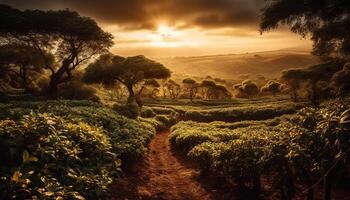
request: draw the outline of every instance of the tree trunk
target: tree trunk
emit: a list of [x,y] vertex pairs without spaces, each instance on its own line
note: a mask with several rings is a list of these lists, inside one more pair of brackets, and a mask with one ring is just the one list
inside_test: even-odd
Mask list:
[[142,93],[145,88],[145,86],[142,86],[138,93],[136,97],[136,103],[138,104],[139,108],[142,108],[143,104],[143,102],[141,98]]
[[129,95],[127,102],[130,103],[135,103],[136,101],[135,94],[133,90],[133,86],[132,85],[128,85],[126,86],[128,91]]
[[56,73],[52,75],[51,74],[48,90],[48,94],[51,99],[57,99],[58,97],[58,91],[59,79]]
[[311,101],[314,106],[317,106],[318,104],[317,91],[317,87],[316,82],[313,82],[311,86],[311,94],[312,92],[311,97]]
[[27,78],[27,70],[25,66],[21,66],[20,73],[22,80],[23,87],[27,93],[29,90]]
[[306,183],[308,188],[307,193],[307,200],[314,200],[314,184],[312,180],[311,175],[308,174],[306,179]]
[[307,196],[307,200],[314,200],[314,190],[315,189],[311,188],[309,190],[308,188]]
[[329,173],[325,176],[324,181],[324,200],[331,200],[331,188],[332,184],[331,180],[331,176],[330,174],[332,173]]
[[70,60],[65,60],[62,62],[62,66],[54,73],[50,76],[50,81],[48,91],[49,97],[53,99],[57,99],[58,97],[58,87],[62,80],[62,78],[67,71],[68,73],[70,64],[72,61],[72,59],[68,59]]
[[254,175],[253,180],[254,193],[255,191],[258,195],[261,190],[261,181],[260,176],[261,175],[258,174]]

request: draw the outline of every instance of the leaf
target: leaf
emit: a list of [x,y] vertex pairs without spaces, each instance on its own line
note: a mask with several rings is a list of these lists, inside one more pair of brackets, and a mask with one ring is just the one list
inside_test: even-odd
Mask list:
[[22,153],[22,162],[24,163],[28,162],[28,161],[30,157],[29,152],[27,150],[23,150],[25,151]]
[[33,162],[37,162],[38,160],[38,158],[34,156],[30,156],[29,152],[26,150],[25,150],[22,155],[23,164],[24,163]]
[[31,156],[28,160],[28,162],[37,162],[38,160],[38,158],[34,156]]
[[21,175],[22,174],[18,171],[15,171],[13,175],[11,180],[15,182],[18,182]]

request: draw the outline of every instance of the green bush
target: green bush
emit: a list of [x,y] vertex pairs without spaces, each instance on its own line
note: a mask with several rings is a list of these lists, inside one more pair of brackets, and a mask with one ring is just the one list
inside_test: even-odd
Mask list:
[[135,103],[128,103],[124,105],[115,104],[113,107],[114,110],[121,115],[122,115],[131,119],[135,119],[140,115],[139,106]]
[[90,100],[92,101],[99,102],[100,100],[96,93],[97,91],[93,88],[79,81],[74,80],[64,84],[60,85],[58,92],[58,96],[63,99],[78,100]]
[[146,118],[151,118],[156,116],[156,114],[151,107],[144,107],[146,106],[142,107],[140,114],[141,117]]
[[175,117],[166,115],[156,115],[155,117],[155,121],[156,120],[162,123],[167,127],[169,128],[170,127],[173,125],[175,125],[177,121],[176,121]]
[[[88,199],[106,199],[108,187],[115,176],[120,174],[120,168],[125,169],[145,154],[149,143],[155,132],[154,128],[138,121],[128,119],[118,114],[113,110],[89,101],[46,101],[44,102],[17,102],[10,104],[0,104],[2,111],[0,115],[0,146],[1,152],[6,152],[0,164],[0,174],[2,183],[0,185],[0,197],[14,194],[23,195],[26,199],[28,195],[36,196],[40,199],[54,199],[61,196],[65,199],[74,199],[74,195],[78,198],[82,196]],[[26,158],[28,153],[30,157],[35,156],[38,161],[24,164],[21,159],[24,154]],[[16,183],[12,181],[13,176],[20,181]],[[18,178],[21,173],[24,180]],[[20,199],[24,198],[16,196]]]
[[211,109],[203,110],[189,110],[185,112],[184,119],[189,120],[203,122],[223,121],[228,122],[234,122],[246,120],[265,120],[281,116],[282,115],[295,113],[301,105],[297,105],[292,103],[284,104],[280,104],[274,103],[276,104],[271,104],[252,106],[220,108]]
[[18,121],[6,120],[0,121],[0,142],[4,158],[1,162],[1,175],[0,194],[5,199],[31,199],[36,197],[39,199],[55,199],[60,197],[66,199],[80,199],[83,197],[89,199],[98,199],[105,198],[108,190],[108,185],[112,182],[112,178],[118,174],[120,165],[120,161],[113,152],[109,137],[104,134],[102,130],[84,123],[73,120],[65,120],[59,117],[50,114],[30,113]]

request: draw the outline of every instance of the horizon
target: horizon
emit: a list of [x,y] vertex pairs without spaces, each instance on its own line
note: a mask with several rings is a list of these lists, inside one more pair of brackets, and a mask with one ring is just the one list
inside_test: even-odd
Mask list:
[[97,21],[98,25],[104,30],[111,33],[114,37],[115,44],[110,51],[121,56],[144,55],[148,57],[164,58],[168,57],[201,56],[227,54],[239,54],[269,51],[298,47],[311,50],[312,44],[311,40],[290,32],[286,27],[260,34],[259,29],[259,11],[264,6],[262,2],[254,0],[245,1],[241,0],[221,0],[217,2],[207,1],[195,1],[188,3],[173,0],[158,2],[157,0],[141,2],[134,0],[127,3],[117,0],[107,0],[102,4],[95,1],[83,1],[55,0],[43,2],[36,0],[0,0],[0,4],[7,4],[20,9],[31,9],[48,10],[69,9],[80,13]]

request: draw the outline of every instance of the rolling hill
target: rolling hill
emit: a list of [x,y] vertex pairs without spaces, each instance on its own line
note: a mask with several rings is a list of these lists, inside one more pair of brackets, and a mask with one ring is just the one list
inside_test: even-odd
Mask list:
[[227,79],[236,79],[243,76],[251,76],[262,75],[266,77],[273,78],[279,76],[279,73],[283,70],[291,68],[301,68],[320,63],[320,61],[317,57],[312,55],[307,51],[288,49],[284,50],[239,54],[215,55],[192,57],[182,57],[154,58],[172,70],[174,74],[191,76],[204,77],[209,76]]

